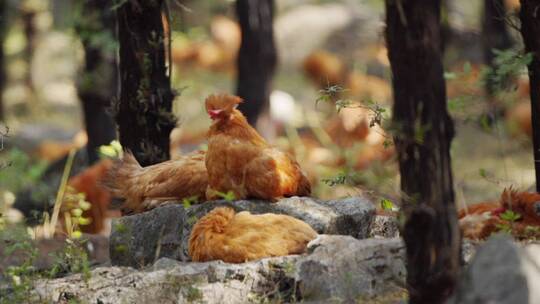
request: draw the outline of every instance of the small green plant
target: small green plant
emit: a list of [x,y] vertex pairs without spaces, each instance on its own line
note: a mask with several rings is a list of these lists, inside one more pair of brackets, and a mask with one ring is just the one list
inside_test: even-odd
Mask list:
[[83,217],[83,212],[88,210],[91,208],[91,204],[86,199],[84,193],[75,193],[75,189],[68,187],[65,196],[64,194],[63,209],[64,219],[66,231],[69,237],[74,238],[79,238],[82,236],[82,232],[80,230],[80,226],[84,226],[91,223],[91,218]]
[[381,208],[384,210],[389,211],[397,211],[398,209],[391,200],[384,198],[383,197],[380,201]]
[[521,215],[511,210],[506,210],[506,211],[501,214],[500,213],[500,218],[506,222],[499,224],[496,225],[496,226],[498,230],[507,233],[511,234],[513,231],[514,223],[520,219]]
[[318,91],[319,95],[319,96],[316,100],[315,104],[317,105],[321,102],[328,103],[335,102],[337,108],[339,113],[340,108],[339,108],[338,104],[346,105],[349,101],[339,99],[339,97],[342,93],[346,91],[345,89],[338,85],[332,85]]
[[[44,191],[43,186],[40,186],[39,179],[46,168],[47,163],[43,161],[35,161],[31,160],[30,156],[19,149],[14,148],[6,151],[9,166],[2,167],[2,170],[0,176],[0,191],[8,191],[15,193],[27,188],[32,187],[33,191],[32,193],[36,195]],[[13,178],[15,176],[18,178]]]
[[491,83],[495,89],[502,90],[506,87],[509,79],[514,78],[524,73],[526,66],[532,62],[533,57],[533,53],[524,53],[521,51],[514,49],[501,50],[493,49],[494,56],[495,55],[493,68],[489,68],[484,71],[482,77],[483,81]]
[[197,203],[198,201],[198,196],[190,196],[192,197],[184,198],[182,201],[182,202],[184,209],[187,209],[191,207],[192,205]]
[[189,303],[190,302],[194,302],[203,298],[203,295],[200,289],[191,285],[187,286],[186,287],[186,297]]
[[33,283],[40,275],[33,266],[38,256],[38,250],[23,227],[10,227],[9,232],[8,229],[0,231],[0,240],[5,245],[3,252],[3,256],[17,256],[21,259],[22,263],[10,266],[5,270],[3,274],[7,279],[11,287],[11,291],[3,295],[6,290],[0,290],[0,304],[9,303],[25,303],[29,299]]
[[84,248],[86,241],[84,240],[74,240],[68,238],[66,241],[66,246],[59,252],[51,254],[54,258],[54,263],[48,274],[52,278],[58,277],[58,275],[69,273],[82,273],[84,279],[87,280],[90,278],[90,264],[86,250]]
[[225,193],[223,192],[217,191],[215,192],[219,197],[228,202],[232,202],[232,201],[236,200],[236,197],[233,191],[229,190],[229,191]]
[[337,176],[322,179],[323,183],[331,187],[333,187],[337,185],[343,185],[348,181],[349,177],[347,173],[345,172],[341,172],[336,175]]
[[120,141],[114,140],[108,145],[104,145],[100,146],[98,151],[100,155],[100,157],[105,158],[118,158],[122,157],[122,151],[123,153],[122,147],[119,142]]

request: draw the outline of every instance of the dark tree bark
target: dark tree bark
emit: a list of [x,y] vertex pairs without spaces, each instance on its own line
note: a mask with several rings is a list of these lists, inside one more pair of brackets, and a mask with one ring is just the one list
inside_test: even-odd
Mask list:
[[403,235],[407,250],[407,282],[410,295],[410,303],[442,303],[454,289],[460,266],[460,239],[455,208],[450,156],[449,151],[454,132],[453,123],[447,111],[445,86],[441,56],[440,0],[410,0],[404,1],[386,0],[386,37],[393,78],[394,106],[393,111],[393,120],[396,130],[394,136],[401,176],[401,188],[403,192],[403,207],[406,219]]
[[32,63],[33,53],[35,49],[35,44],[36,28],[34,23],[34,19],[36,15],[36,11],[32,7],[28,6],[23,6],[21,9],[21,17],[23,25],[23,30],[26,40],[26,45],[24,51],[23,50],[25,60],[27,64],[27,72],[25,76],[25,82],[27,87],[32,93],[35,91],[34,84],[32,78]]
[[4,88],[7,80],[6,77],[4,53],[4,47],[3,49],[5,37],[7,30],[7,19],[8,15],[7,8],[7,0],[0,0],[0,121],[3,121],[5,118],[3,98],[2,97]]
[[[81,100],[88,139],[87,150],[89,164],[93,164],[99,157],[97,149],[102,145],[108,144],[116,138],[116,126],[112,117],[107,110],[111,105],[111,100],[115,97],[117,86],[114,31],[116,26],[115,12],[111,10],[112,4],[110,0],[86,0],[83,5],[76,29],[81,39],[85,52],[85,64],[82,76],[78,83],[78,92]],[[101,39],[95,39],[98,35]]]
[[140,163],[144,166],[164,161],[169,159],[169,137],[171,130],[175,127],[176,121],[171,112],[174,95],[171,89],[170,73],[167,67],[166,55],[170,54],[162,20],[162,14],[163,0],[149,1],[139,1],[131,0],[117,8],[120,63],[119,61],[120,78],[120,95],[116,118],[119,128],[120,141],[123,147],[132,151]]
[[[493,68],[495,68],[494,60],[495,56],[492,49],[497,49],[502,50],[510,48],[512,45],[512,40],[505,22],[506,15],[506,11],[504,3],[504,0],[484,0],[484,9],[482,19],[482,41],[483,55],[485,64]],[[488,77],[486,84],[486,91],[489,96],[494,95],[496,88],[494,86],[493,81]]]
[[533,60],[528,66],[530,86],[532,123],[533,133],[533,139],[534,159],[536,178],[536,191],[540,193],[540,0],[520,0],[521,8],[520,12],[521,26],[521,32],[525,46],[525,52],[533,54]]
[[241,30],[242,40],[237,60],[238,71],[237,80],[237,95],[244,99],[244,103],[240,105],[239,109],[245,114],[250,124],[254,125],[262,111],[268,106],[272,78],[274,74],[277,61],[276,51],[273,34],[273,26],[274,4],[274,0],[236,0],[236,11]]

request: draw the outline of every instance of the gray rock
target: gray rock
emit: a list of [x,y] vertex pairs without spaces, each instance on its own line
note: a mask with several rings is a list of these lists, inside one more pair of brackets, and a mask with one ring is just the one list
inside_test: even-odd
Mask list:
[[113,219],[110,240],[109,252],[112,265],[139,267],[152,263],[160,257],[167,257],[175,259],[180,259],[182,255],[181,251],[182,241],[181,237],[186,219],[186,213],[182,206],[174,205],[168,205],[140,214]]
[[88,303],[163,303],[287,303],[295,302],[310,303],[349,303],[353,300],[385,297],[386,294],[401,290],[399,286],[404,283],[404,247],[399,239],[381,240],[368,239],[358,240],[349,236],[338,236],[322,235],[310,244],[310,253],[302,256],[290,256],[271,258],[240,264],[229,264],[218,261],[203,263],[181,262],[166,258],[161,258],[151,267],[140,270],[124,267],[104,267],[93,269],[87,282],[80,274],[53,280],[40,280],[36,282],[33,291],[33,299],[40,302],[65,302],[70,301]]
[[370,236],[372,237],[395,238],[400,237],[399,226],[399,222],[396,216],[386,215],[376,215],[374,219],[371,227]]
[[333,299],[345,303],[353,302],[360,298],[366,298],[399,292],[405,285],[406,270],[405,265],[405,247],[400,239],[368,239],[359,241],[349,236],[332,236],[322,235],[310,243],[308,249],[311,253],[297,263],[299,289],[304,301],[322,302],[327,299]]
[[318,233],[331,234],[350,235],[360,239],[368,237],[371,225],[375,212],[375,207],[368,199],[361,197],[352,197],[339,200],[320,202],[311,198],[303,197],[293,197],[283,199],[275,203],[260,201],[243,200],[231,202],[221,201],[214,201],[192,206],[186,210],[179,202],[166,202],[165,206],[143,213],[113,220],[110,244],[110,253],[112,265],[139,267],[150,264],[162,256],[182,261],[189,261],[188,248],[189,238],[192,227],[197,220],[216,207],[225,206],[231,207],[238,211],[249,211],[254,214],[271,213],[286,214],[302,220],[311,225]]
[[479,248],[462,277],[454,296],[447,302],[464,304],[471,303],[498,303],[503,304],[540,303],[540,244],[530,244],[523,247],[515,244],[509,236],[501,235],[495,235]]
[[206,263],[187,263],[179,262],[173,263],[172,260],[160,259],[156,264],[162,265],[145,271],[137,271],[132,268],[116,267],[98,268],[92,271],[89,279],[86,283],[81,275],[74,275],[64,278],[53,280],[42,280],[37,282],[34,289],[33,298],[42,302],[59,302],[63,300],[70,300],[85,303],[101,303],[105,304],[122,303],[210,303],[258,303],[260,299],[280,299],[291,301],[287,294],[294,281],[293,273],[288,271],[299,256],[285,257],[266,259],[244,264],[228,264],[218,261]]

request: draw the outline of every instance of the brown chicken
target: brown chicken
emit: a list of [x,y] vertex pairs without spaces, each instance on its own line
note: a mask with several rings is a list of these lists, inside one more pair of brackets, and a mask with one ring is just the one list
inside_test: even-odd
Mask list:
[[[81,231],[87,233],[98,233],[102,232],[106,226],[106,219],[119,215],[114,211],[109,209],[111,201],[111,195],[108,189],[102,185],[102,183],[113,165],[111,159],[103,159],[75,176],[68,180],[69,189],[68,194],[73,194],[84,193],[86,201],[90,203],[90,209],[83,212],[82,217],[91,219],[89,224],[80,226]],[[70,208],[68,200],[64,199],[63,212]]]
[[208,183],[207,171],[205,165],[205,151],[197,151],[190,154],[175,159],[142,168],[131,153],[124,153],[123,159],[116,162],[109,175],[106,182],[107,186],[111,189],[113,196],[126,199],[123,208],[129,212],[138,213],[159,206],[160,202],[169,199],[179,199],[196,197],[200,200],[205,200],[205,193]]
[[237,213],[230,207],[220,207],[213,210],[198,221],[192,229],[189,244],[189,254],[193,261],[200,262],[215,260],[220,260],[231,263],[240,263],[263,258],[305,253],[306,245],[318,235],[307,223],[286,215],[268,214],[253,215],[246,211]]
[[528,101],[520,101],[516,103],[516,104],[509,108],[506,114],[506,119],[509,124],[511,131],[513,135],[520,135],[525,134],[528,138],[532,138],[532,134],[533,130],[532,126],[531,107],[531,103]]
[[208,171],[208,180],[209,186],[206,194],[208,199],[216,198],[218,193],[232,191],[237,199],[250,198],[257,198],[271,200],[285,196],[305,196],[311,194],[311,185],[298,164],[290,155],[270,146],[266,142],[248,122],[241,112],[236,109],[237,105],[242,101],[239,97],[228,95],[211,95],[206,100],[206,110],[213,121],[208,134],[208,149],[206,157],[206,167]]
[[[513,227],[512,232],[515,236],[519,237],[525,234],[528,227],[540,227],[540,193],[521,192],[511,189],[505,189],[500,198],[499,202],[485,202],[473,205],[469,208],[460,210],[458,216],[460,223],[460,227],[463,232],[464,237],[475,239],[482,239],[499,230],[501,225],[507,224]],[[511,210],[520,216],[514,223],[510,223],[499,216],[507,210]]]
[[178,65],[183,65],[188,64],[197,66],[204,69],[229,71],[233,70],[237,53],[239,49],[241,40],[241,32],[238,23],[224,16],[217,16],[212,19],[210,26],[210,39],[202,41],[192,41],[185,37],[176,37],[180,39],[174,39],[172,45],[172,58],[174,63]]
[[344,86],[347,76],[347,70],[345,64],[335,55],[325,51],[317,51],[306,57],[303,63],[303,69],[306,76],[320,88],[326,88],[333,85],[337,85]]
[[348,93],[350,95],[363,100],[367,99],[371,99],[375,102],[385,104],[392,100],[392,89],[390,84],[385,80],[376,76],[356,72],[352,71],[347,77],[346,88],[349,90]]
[[36,150],[33,154],[38,158],[47,161],[52,162],[61,158],[67,155],[71,149],[79,149],[87,144],[87,134],[83,131],[79,131],[73,138],[71,142],[63,142],[52,140],[45,140],[41,142]]
[[336,144],[341,147],[348,148],[358,142],[365,140],[370,132],[370,110],[356,105],[352,106],[354,107],[343,108],[336,114],[329,119],[325,127],[325,130]]

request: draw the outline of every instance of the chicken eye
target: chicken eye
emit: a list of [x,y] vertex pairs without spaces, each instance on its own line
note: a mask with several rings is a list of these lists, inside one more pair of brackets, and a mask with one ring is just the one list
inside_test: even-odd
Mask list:
[[536,215],[539,216],[540,216],[540,201],[536,201],[533,206],[533,209]]

